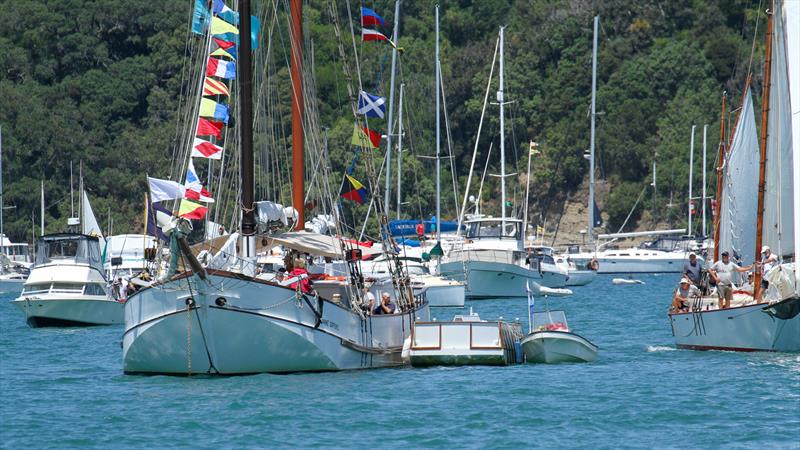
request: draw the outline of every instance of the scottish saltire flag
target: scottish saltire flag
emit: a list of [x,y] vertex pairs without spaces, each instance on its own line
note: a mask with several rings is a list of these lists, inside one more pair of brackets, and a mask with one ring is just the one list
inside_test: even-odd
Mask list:
[[223,148],[203,139],[195,138],[193,144],[191,155],[193,157],[197,157],[217,160],[221,159]]
[[390,41],[387,37],[381,33],[375,30],[370,29],[362,28],[362,41]]
[[213,0],[212,9],[213,13],[217,16],[226,21],[234,25],[239,25],[239,14],[231,9],[221,0]]
[[210,50],[210,56],[226,57],[235,60],[237,56],[237,50],[236,45],[232,42],[226,41],[216,37],[212,38]]
[[204,188],[201,181],[197,175],[193,165],[192,159],[190,158],[185,182],[184,184],[185,190],[184,198],[213,204],[214,200],[211,196],[211,193]]
[[178,212],[178,216],[183,217],[189,219],[203,219],[208,211],[208,208],[198,203],[186,199],[182,199],[180,205]]
[[227,85],[223,82],[206,76],[204,83],[203,90],[203,96],[213,96],[220,95],[229,96],[230,94]]
[[359,147],[376,149],[380,146],[381,134],[371,130],[367,127],[360,127],[355,123],[353,135],[351,141],[351,145]]
[[349,175],[345,175],[341,191],[340,193],[341,197],[354,201],[360,204],[363,204],[367,197],[367,191],[365,186]]
[[214,76],[225,79],[236,79],[236,63],[227,61],[211,57],[207,61],[206,74],[208,76]]
[[372,95],[364,91],[361,91],[359,96],[358,105],[358,114],[366,115],[366,117],[384,118],[385,114],[385,99],[381,97]]
[[202,97],[199,110],[199,115],[203,117],[207,117],[219,120],[227,124],[229,117],[229,111],[228,106],[214,101],[214,100]]
[[217,138],[217,139],[221,139],[221,131],[225,123],[210,120],[202,118],[198,119],[198,125],[196,133],[196,136],[213,136]]
[[361,22],[363,27],[375,27],[384,25],[384,19],[373,10],[369,8],[363,7],[361,9]]
[[178,182],[148,177],[147,176],[151,200],[153,202],[179,199],[184,197],[185,191],[185,187]]

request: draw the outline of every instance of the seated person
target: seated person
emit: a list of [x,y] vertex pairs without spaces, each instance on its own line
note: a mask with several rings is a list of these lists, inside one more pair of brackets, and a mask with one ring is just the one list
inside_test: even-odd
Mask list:
[[373,315],[394,314],[397,309],[396,305],[392,302],[389,293],[383,291],[382,295],[381,302],[373,311]]
[[372,314],[375,309],[375,296],[370,291],[368,286],[364,286],[363,290],[362,307],[364,311],[368,314]]
[[292,278],[305,275],[305,278],[290,284],[289,287],[293,289],[296,289],[299,281],[302,292],[307,293],[311,293],[310,281],[308,277],[308,272],[305,267],[305,261],[299,258],[294,261],[293,268],[289,273],[288,278]]
[[699,290],[696,286],[692,285],[690,280],[685,277],[681,279],[679,287],[676,290],[672,302],[671,311],[676,312],[689,312],[689,305],[688,301],[689,297],[699,297],[701,294]]
[[751,295],[754,291],[754,286],[753,284],[754,276],[753,272],[748,272],[747,277],[747,281],[741,286],[739,288],[740,291],[745,291],[750,293]]

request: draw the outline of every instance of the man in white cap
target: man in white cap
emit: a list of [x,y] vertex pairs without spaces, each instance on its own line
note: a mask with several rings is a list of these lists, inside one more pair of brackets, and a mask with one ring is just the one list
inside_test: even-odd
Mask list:
[[675,292],[672,303],[671,311],[676,313],[689,311],[689,306],[688,301],[689,297],[700,297],[701,293],[699,289],[691,283],[690,279],[683,277],[680,282],[679,286]]
[[761,282],[762,292],[768,288],[769,284],[765,278],[768,272],[778,263],[778,259],[776,255],[772,253],[770,247],[765,245],[761,250],[761,267],[762,275]]

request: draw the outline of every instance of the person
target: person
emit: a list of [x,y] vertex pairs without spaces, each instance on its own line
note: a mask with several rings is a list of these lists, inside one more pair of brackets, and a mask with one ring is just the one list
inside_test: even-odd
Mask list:
[[747,275],[747,281],[743,285],[739,287],[739,290],[748,292],[752,295],[754,291],[754,287],[753,283],[754,279],[754,275],[753,272],[748,272]]
[[778,259],[776,255],[772,253],[770,247],[765,245],[761,250],[761,260],[760,264],[762,273],[761,284],[762,292],[769,287],[769,283],[766,279],[766,276],[773,267],[778,263]]
[[395,304],[391,300],[390,296],[388,292],[383,292],[382,294],[381,303],[373,311],[373,315],[394,314],[397,308]]
[[122,279],[123,278],[119,277],[112,284],[112,296],[114,300],[119,300],[121,299],[121,295]]
[[535,259],[532,248],[529,247],[527,250],[527,253],[525,261],[526,266],[530,267]]
[[683,276],[689,279],[692,284],[699,287],[701,283],[702,279],[701,275],[704,268],[702,263],[698,262],[696,254],[692,251],[689,255],[689,260],[683,264]]
[[298,283],[300,283],[301,290],[305,293],[311,293],[310,281],[308,276],[308,272],[305,267],[305,261],[301,258],[297,258],[293,264],[294,268],[289,272],[289,278],[292,278],[300,276],[305,276],[300,280],[295,282],[289,285],[290,288],[295,289],[297,288]]
[[698,297],[701,295],[700,291],[687,277],[683,277],[680,282],[679,286],[676,290],[673,298],[671,311],[676,312],[689,312],[689,305],[688,303],[689,297]]
[[724,309],[730,307],[730,303],[732,298],[732,288],[735,274],[741,272],[746,272],[752,268],[752,266],[740,267],[730,261],[730,257],[728,251],[723,251],[721,261],[717,261],[709,268],[709,272],[716,284],[717,288],[717,292],[719,299],[719,308]]
[[364,297],[363,295],[364,309],[368,314],[372,314],[375,309],[375,302],[376,300],[374,294],[370,291],[368,286],[365,285],[363,289]]

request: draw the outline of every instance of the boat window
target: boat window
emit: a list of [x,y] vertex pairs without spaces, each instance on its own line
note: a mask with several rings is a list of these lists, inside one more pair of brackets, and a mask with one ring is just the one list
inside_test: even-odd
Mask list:
[[31,294],[38,293],[48,292],[50,288],[51,282],[43,283],[31,284],[25,285],[24,289],[22,294],[27,295]]
[[429,274],[429,270],[426,267],[422,266],[407,266],[407,270],[409,275],[424,275]]
[[533,330],[536,331],[547,329],[548,325],[563,324],[565,328],[568,328],[567,322],[564,311],[557,310],[553,311],[534,312],[533,316]]
[[490,238],[508,238],[519,239],[519,223],[515,222],[507,222],[503,231],[502,221],[487,221],[485,222],[475,222],[470,224],[467,233],[467,238],[471,239]]
[[102,296],[106,295],[106,293],[103,287],[99,284],[94,283],[86,284],[85,295],[97,295]]
[[65,234],[61,235],[53,235],[41,237],[37,244],[36,265],[40,265],[65,260],[73,260],[78,263],[82,263],[87,264],[102,271],[102,258],[98,240],[84,235],[74,234]]
[[79,293],[83,293],[83,284],[79,283],[53,283],[52,292],[60,292]]

